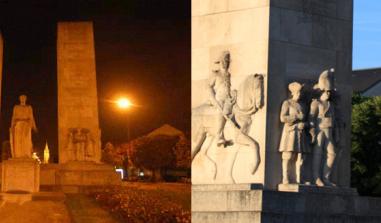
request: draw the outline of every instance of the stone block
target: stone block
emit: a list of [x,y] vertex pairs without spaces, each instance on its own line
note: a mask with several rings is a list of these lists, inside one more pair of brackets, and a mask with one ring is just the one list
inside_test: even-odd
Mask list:
[[337,0],[286,0],[288,1],[282,0],[271,0],[271,5],[272,7],[276,7],[294,10],[295,11],[303,12],[305,14],[324,15],[322,16],[336,17],[337,4]]
[[192,4],[192,9],[191,7],[192,15],[193,16],[197,16],[210,14],[214,14],[218,13],[225,12],[228,10],[228,0],[193,0],[191,4]]
[[258,0],[254,1],[250,0],[228,0],[228,10],[231,11],[248,9],[250,8],[265,7],[269,6],[271,0]]
[[40,168],[38,162],[32,159],[17,158],[19,159],[12,159],[3,161],[2,166],[2,191],[5,192],[19,191],[30,192],[30,193],[39,191],[40,179]]
[[259,19],[262,18],[269,18],[269,7],[262,7],[258,8],[254,8],[240,11],[234,11],[229,13],[215,14],[199,17],[192,17],[192,49],[203,47],[210,47],[224,45],[228,45],[247,42],[258,41],[263,41],[269,38],[268,31],[269,19]]
[[288,10],[282,9],[280,13],[280,20],[277,22],[281,23],[280,28],[280,40],[285,41],[290,43],[294,43],[306,45],[311,45],[312,41],[312,24],[309,20],[308,21],[309,17],[306,18],[306,15],[301,12],[294,11],[292,10]]
[[304,3],[303,5],[303,0],[290,0],[286,1],[282,0],[270,0],[270,5],[273,7],[283,8],[290,9],[298,11],[302,11],[303,9]]
[[311,16],[312,20],[313,33],[312,44],[313,46],[325,49],[334,49],[336,48],[338,43],[337,40],[337,35],[339,35],[338,29],[338,21],[334,19],[317,15]]
[[40,167],[40,185],[45,185],[43,186],[50,185],[55,185],[57,184],[56,173],[60,168],[60,165],[58,164],[41,164]]
[[199,185],[192,190],[192,222],[219,222],[223,223],[232,222],[248,222],[252,223],[273,222],[320,222],[324,223],[335,222],[379,222],[381,219],[381,198],[360,197],[354,193],[353,189],[327,188],[300,187],[298,192],[287,192],[269,191],[257,189],[250,189],[250,185],[241,185],[232,187],[228,185],[214,185],[213,187],[208,185]]
[[337,2],[337,18],[343,19],[345,20],[352,21],[353,19],[353,0],[336,0]]
[[68,162],[59,169],[56,173],[57,185],[64,186],[79,186],[114,185],[119,185],[121,182],[119,175],[117,174],[112,166],[102,164],[98,164],[91,162]]
[[279,184],[278,187],[278,191],[289,192],[311,193],[331,194],[340,195],[358,195],[357,190],[354,188],[328,187],[329,186],[323,187],[319,187],[314,185],[310,185],[290,184]]
[[288,78],[293,79],[298,78],[302,78],[312,80],[316,80],[321,72],[325,69],[329,69],[331,67],[335,67],[336,63],[336,52],[333,50],[327,50],[315,48],[301,46],[288,44],[285,43],[286,50],[286,73]]
[[270,0],[254,0],[256,1],[248,0],[192,0],[192,16],[194,17],[220,13],[236,11],[249,9],[254,8],[269,6],[270,2]]

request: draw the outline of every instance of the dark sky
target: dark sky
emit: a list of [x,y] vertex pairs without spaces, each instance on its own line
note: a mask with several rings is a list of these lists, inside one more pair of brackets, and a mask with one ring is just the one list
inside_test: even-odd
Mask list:
[[[117,143],[126,140],[127,127],[126,125],[127,115],[130,122],[130,134],[133,139],[166,123],[189,133],[190,127],[190,0],[78,0],[55,1],[51,0],[35,1],[0,0],[0,25],[5,41],[1,115],[2,126],[1,135],[2,141],[7,140],[12,108],[21,92],[27,94],[29,103],[33,106],[39,133],[34,136],[34,145],[41,149],[47,139],[53,156],[57,160],[57,116],[56,25],[58,21],[75,21],[90,20],[94,22],[94,27],[100,119],[103,143],[109,141]],[[125,113],[118,111],[113,104],[107,102],[120,94],[127,95],[140,106]]]

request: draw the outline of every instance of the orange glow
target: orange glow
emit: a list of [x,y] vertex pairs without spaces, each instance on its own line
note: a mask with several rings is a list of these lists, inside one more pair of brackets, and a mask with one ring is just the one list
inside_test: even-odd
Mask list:
[[127,98],[119,98],[116,102],[119,108],[123,109],[127,109],[131,107],[133,105],[129,99]]

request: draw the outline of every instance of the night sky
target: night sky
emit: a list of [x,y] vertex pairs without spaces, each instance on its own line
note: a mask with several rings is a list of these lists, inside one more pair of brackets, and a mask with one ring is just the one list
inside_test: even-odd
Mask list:
[[[127,129],[127,121],[129,120],[131,138],[135,138],[167,123],[187,133],[190,131],[190,0],[91,0],[85,1],[77,0],[55,1],[51,0],[35,1],[0,0],[0,27],[5,41],[1,113],[1,141],[7,140],[12,108],[18,101],[18,95],[23,93],[28,95],[28,101],[33,107],[39,133],[33,136],[34,145],[41,151],[47,139],[53,156],[57,161],[57,100],[56,33],[58,21],[94,21],[94,27],[100,123],[103,143],[110,141],[116,143],[126,141]],[[138,106],[125,113],[120,111],[109,101],[120,95],[129,96]]]

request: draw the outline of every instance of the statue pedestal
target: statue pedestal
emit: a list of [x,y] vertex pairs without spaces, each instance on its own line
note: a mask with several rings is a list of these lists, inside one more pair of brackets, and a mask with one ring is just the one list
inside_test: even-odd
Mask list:
[[41,164],[41,187],[45,190],[54,190],[63,191],[66,193],[76,193],[84,191],[88,188],[110,185],[121,185],[121,180],[119,176],[115,171],[114,167],[109,165],[92,162],[84,161],[71,161],[64,164]]
[[381,198],[361,197],[355,194],[349,192],[354,189],[344,188],[321,187],[307,186],[301,186],[298,192],[284,192],[259,189],[258,185],[245,184],[223,185],[192,185],[192,223],[226,223],[230,222],[251,223],[276,222],[291,222],[295,223],[312,222],[381,222]]
[[39,163],[35,160],[31,158],[16,158],[8,160],[2,162],[2,192],[13,192],[18,191],[27,192],[31,193],[39,191],[40,181],[40,170]]

